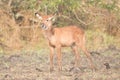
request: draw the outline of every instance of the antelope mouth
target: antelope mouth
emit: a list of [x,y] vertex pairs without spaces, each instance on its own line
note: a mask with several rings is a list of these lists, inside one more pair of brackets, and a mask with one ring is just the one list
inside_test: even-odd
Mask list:
[[45,24],[41,24],[41,27],[43,30],[47,30],[48,28]]

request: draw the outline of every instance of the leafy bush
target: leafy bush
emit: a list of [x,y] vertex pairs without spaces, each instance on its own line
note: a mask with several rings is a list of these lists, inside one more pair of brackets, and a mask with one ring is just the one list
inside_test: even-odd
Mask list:
[[[23,47],[30,46],[26,44],[34,44],[34,42],[35,42],[40,45],[37,45],[37,48],[41,48],[41,46],[46,48],[44,41],[44,38],[41,38],[41,34],[42,35],[39,29],[40,28],[36,28],[30,27],[29,29],[27,28],[23,28],[22,30],[22,27],[27,26],[32,26],[28,22],[34,19],[34,12],[38,11],[43,14],[47,15],[52,14],[56,12],[60,13],[59,14],[58,20],[56,22],[56,26],[62,26],[60,27],[67,25],[77,25],[87,30],[88,41],[89,40],[90,40],[89,45],[93,45],[97,47],[101,46],[105,47],[111,44],[115,44],[119,45],[120,39],[118,39],[119,38],[120,30],[120,3],[116,0],[71,0],[1,0],[0,5],[1,13],[0,20],[1,18],[0,25],[2,30],[0,33],[0,52],[2,52],[3,46],[4,44],[8,46],[9,47],[13,48],[21,46],[25,46]],[[17,24],[16,17],[17,16],[22,16],[23,23],[20,23],[22,26],[19,25],[19,21]],[[117,43],[115,40],[113,36],[119,36],[117,37]],[[91,42],[96,42],[94,41],[99,42],[94,44],[90,43]],[[16,35],[11,35],[14,33]],[[8,37],[11,36],[11,38]]]

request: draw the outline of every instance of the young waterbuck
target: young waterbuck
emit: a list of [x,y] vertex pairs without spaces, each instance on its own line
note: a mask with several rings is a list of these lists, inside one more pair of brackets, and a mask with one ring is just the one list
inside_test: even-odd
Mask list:
[[88,52],[85,46],[85,34],[83,30],[76,26],[67,26],[58,28],[54,28],[53,25],[53,21],[54,23],[55,17],[57,15],[49,15],[41,16],[37,13],[34,14],[39,18],[41,22],[41,26],[43,33],[45,37],[48,41],[49,46],[50,50],[50,71],[53,70],[53,60],[54,50],[55,48],[57,52],[55,53],[57,53],[58,65],[59,70],[62,70],[61,59],[62,61],[61,47],[71,47],[74,52],[75,56],[75,66],[77,66],[79,61],[79,57],[80,57],[79,55],[78,48],[81,48],[82,50],[86,55],[89,60],[90,60],[91,66],[94,69],[95,68],[92,61],[90,53]]

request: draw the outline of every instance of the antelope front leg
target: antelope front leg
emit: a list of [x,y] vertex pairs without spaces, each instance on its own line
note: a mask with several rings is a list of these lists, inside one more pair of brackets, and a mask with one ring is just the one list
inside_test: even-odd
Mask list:
[[62,56],[61,51],[61,47],[56,47],[57,52],[58,64],[58,68],[60,72],[62,69],[61,60],[62,62]]
[[54,49],[53,47],[50,47],[50,71],[53,71],[53,61]]

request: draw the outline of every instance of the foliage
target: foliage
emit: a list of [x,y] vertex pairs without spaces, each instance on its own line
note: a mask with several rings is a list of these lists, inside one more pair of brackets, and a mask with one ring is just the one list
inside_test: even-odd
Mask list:
[[41,3],[40,3],[38,8],[39,8],[40,11],[49,13],[53,13],[57,11],[61,11],[62,13],[66,13],[70,11],[73,11],[74,9],[78,9],[77,8],[80,4],[80,0],[69,0],[71,1],[67,0],[43,0],[45,1],[41,1]]
[[[88,39],[91,42],[99,41],[97,42],[99,43],[93,44],[88,42],[89,45],[93,45],[98,46],[95,48],[100,47],[97,45],[103,46],[107,46],[114,43],[120,46],[120,44],[118,44],[120,41],[119,37],[120,31],[120,1],[116,0],[0,0],[0,12],[2,16],[0,16],[1,21],[0,22],[0,28],[2,29],[0,33],[0,53],[3,52],[3,44],[4,46],[6,45],[13,48],[13,44],[16,47],[23,46],[28,49],[29,45],[30,43],[30,45],[36,43],[39,44],[35,47],[32,45],[32,46],[38,49],[44,46],[46,47],[44,40],[44,38],[41,38],[41,33],[39,29],[40,28],[33,28],[34,26],[33,22],[37,20],[33,18],[35,18],[34,16],[34,12],[38,11],[39,13],[47,15],[52,14],[56,12],[58,12],[59,16],[56,22],[56,26],[74,25],[78,25],[78,26],[83,28],[87,30],[88,31],[87,33]],[[26,28],[24,27],[27,26],[31,26],[33,27]],[[105,40],[103,41],[102,41],[102,37]],[[12,35],[13,33],[17,35]],[[115,40],[114,38],[118,37]],[[20,20],[18,18],[19,16]],[[11,38],[8,37],[11,36]],[[117,36],[116,37],[112,37],[115,36]],[[96,40],[95,41],[91,41],[94,40]],[[101,40],[100,43],[99,40],[100,40]],[[17,15],[17,20],[16,18]],[[17,21],[18,19],[18,23]],[[98,38],[97,36],[98,34]],[[21,44],[22,42],[22,46]]]

